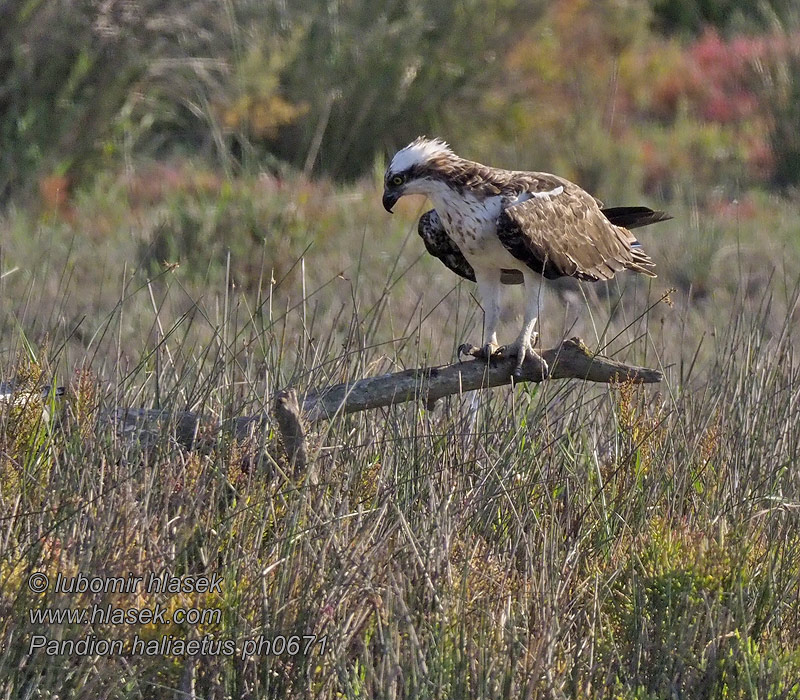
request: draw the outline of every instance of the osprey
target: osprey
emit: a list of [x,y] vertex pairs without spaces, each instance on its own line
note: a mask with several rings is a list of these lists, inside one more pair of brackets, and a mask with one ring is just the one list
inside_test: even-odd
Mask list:
[[457,156],[443,140],[420,137],[395,154],[385,174],[383,204],[389,213],[399,198],[408,194],[425,194],[436,208],[422,215],[418,229],[428,251],[461,276],[477,282],[484,313],[483,344],[478,356],[488,359],[504,350],[497,345],[496,327],[499,321],[501,284],[525,284],[527,297],[523,326],[515,342],[504,351],[517,357],[517,374],[528,355],[535,354],[530,343],[540,310],[538,274],[550,279],[567,276],[589,281],[608,280],[625,268],[654,278],[653,263],[629,229],[672,218],[666,214],[643,207],[602,208],[602,203],[570,181],[549,173],[513,171],[493,168]]

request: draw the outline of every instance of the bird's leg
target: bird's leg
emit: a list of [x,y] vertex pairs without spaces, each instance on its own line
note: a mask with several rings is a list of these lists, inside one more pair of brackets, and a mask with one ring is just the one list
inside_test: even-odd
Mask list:
[[496,330],[499,322],[500,314],[501,276],[500,270],[492,270],[478,278],[479,292],[484,310],[483,339],[483,350],[487,360],[497,351],[498,347]]
[[490,360],[498,351],[497,335],[496,331],[500,316],[501,271],[497,269],[480,270],[475,268],[476,279],[478,286],[478,290],[484,313],[483,334],[482,345],[479,349],[465,343],[459,347],[459,357],[462,353],[468,354],[480,359]]
[[[526,300],[523,327],[516,341],[510,346],[503,349],[503,353],[516,357],[515,375],[521,374],[522,367],[527,357],[537,356],[543,364],[544,360],[533,350],[532,343],[538,339],[538,335],[534,332],[541,310],[541,283],[533,272],[524,271]],[[543,368],[546,374],[546,363]]]

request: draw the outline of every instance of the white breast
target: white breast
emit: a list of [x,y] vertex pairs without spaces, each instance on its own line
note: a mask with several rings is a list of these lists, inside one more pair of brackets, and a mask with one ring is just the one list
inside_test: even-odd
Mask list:
[[463,194],[456,192],[445,186],[434,194],[429,195],[448,233],[473,267],[497,267],[507,269],[522,269],[524,265],[510,254],[499,240],[496,233],[496,222],[506,203],[501,195],[479,199],[467,191]]
[[468,192],[463,194],[455,192],[446,186],[443,191],[435,193],[431,199],[448,232],[465,253],[464,246],[473,247],[488,237],[496,237],[496,222],[502,210],[502,197],[496,196],[481,200]]

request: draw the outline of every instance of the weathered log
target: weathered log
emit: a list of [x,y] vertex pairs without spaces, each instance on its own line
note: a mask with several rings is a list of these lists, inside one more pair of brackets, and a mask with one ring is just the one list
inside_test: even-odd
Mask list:
[[309,422],[327,419],[338,413],[352,413],[419,399],[431,404],[442,397],[467,391],[525,382],[540,382],[546,379],[573,378],[596,382],[631,381],[639,383],[656,383],[662,380],[661,371],[625,364],[601,355],[593,355],[580,338],[573,338],[563,342],[560,346],[542,352],[541,356],[548,368],[543,367],[535,356],[525,361],[518,376],[514,376],[515,361],[513,357],[487,362],[483,360],[472,360],[439,367],[412,369],[337,385],[325,389],[309,392],[303,400],[303,413]]
[[[294,390],[278,393],[273,402],[273,413],[291,464],[299,471],[310,461],[303,423],[310,424],[342,414],[352,413],[420,399],[430,406],[438,399],[468,391],[524,382],[540,382],[546,379],[572,378],[595,382],[631,381],[641,383],[653,383],[662,381],[661,371],[625,364],[601,355],[593,355],[580,338],[573,338],[540,354],[546,366],[535,356],[525,361],[518,376],[514,376],[515,358],[494,359],[490,362],[476,359],[438,367],[413,369],[362,379],[307,392],[300,403]],[[148,442],[155,441],[165,424],[172,423],[177,441],[188,447],[194,446],[196,434],[229,430],[237,439],[244,439],[267,426],[271,418],[267,412],[233,418],[223,424],[197,412],[154,409],[118,408],[101,417],[112,420],[121,436]],[[9,387],[4,400],[9,401],[16,395]]]
[[279,429],[290,466],[297,472],[305,471],[308,463],[308,448],[296,391],[293,389],[286,391],[279,392],[275,399],[274,410]]

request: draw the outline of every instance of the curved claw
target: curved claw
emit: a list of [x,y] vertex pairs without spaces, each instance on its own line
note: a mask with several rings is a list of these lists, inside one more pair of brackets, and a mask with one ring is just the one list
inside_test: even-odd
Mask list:
[[480,350],[480,359],[490,360],[496,358],[499,348],[496,343],[486,343]]
[[[545,377],[549,371],[547,364],[543,358],[534,350],[531,343],[526,343],[522,344],[516,343],[503,349],[509,356],[516,357],[515,367],[512,374],[516,377],[523,376],[523,367],[527,361],[536,358],[537,363],[541,365],[543,374]],[[531,340],[535,342],[537,336],[535,334]]]
[[462,361],[462,355],[476,357],[476,352],[479,352],[479,348],[469,343],[462,343],[457,350],[457,356],[459,361]]
[[522,368],[526,358],[530,352],[535,354],[531,347],[530,349],[523,345],[518,350],[516,353],[516,362],[515,367],[513,371],[513,375],[517,377],[521,376],[522,372]]
[[[546,378],[549,373],[549,366],[542,356],[529,347],[523,356],[522,352],[518,357],[515,368],[512,375],[519,378],[525,374],[524,365],[534,363],[539,365],[542,378]],[[531,367],[528,367],[527,373],[530,374]]]
[[480,348],[471,344],[465,343],[460,345],[457,351],[459,360],[460,361],[462,355],[467,355],[479,359],[489,361],[498,358],[500,350],[496,344],[488,343]]

